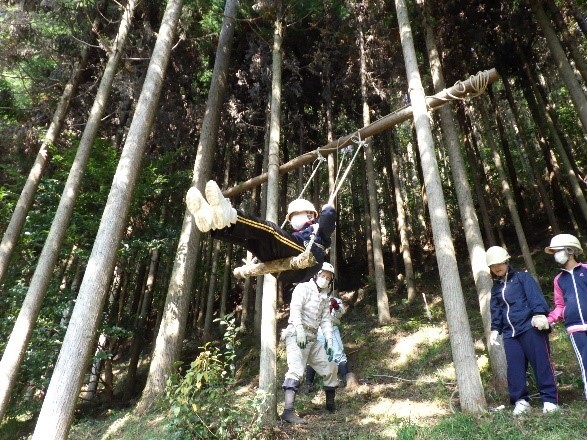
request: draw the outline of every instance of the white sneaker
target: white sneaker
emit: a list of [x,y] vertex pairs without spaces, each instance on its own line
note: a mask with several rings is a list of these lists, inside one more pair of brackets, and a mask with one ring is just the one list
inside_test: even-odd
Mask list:
[[237,211],[232,206],[229,200],[223,196],[222,192],[215,181],[211,180],[207,182],[205,190],[206,198],[212,209],[212,229],[222,229],[232,224],[236,223],[237,217]]
[[513,415],[519,415],[526,412],[530,410],[530,403],[523,399],[519,399],[521,400],[516,401],[515,406],[513,411]]
[[206,201],[199,190],[195,187],[190,187],[186,196],[186,206],[194,218],[197,228],[202,232],[208,232],[212,226],[212,210],[210,206]]
[[554,412],[559,411],[560,408],[559,407],[557,404],[549,402],[544,402],[543,407],[543,413],[550,413]]

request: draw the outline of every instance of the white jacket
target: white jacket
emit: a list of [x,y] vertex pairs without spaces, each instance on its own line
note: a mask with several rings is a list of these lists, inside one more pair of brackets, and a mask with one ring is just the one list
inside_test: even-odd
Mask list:
[[298,284],[293,291],[290,306],[290,311],[288,323],[294,326],[303,325],[307,335],[315,338],[319,326],[327,340],[332,339],[332,323],[330,313],[328,291],[320,292],[314,280],[303,283]]

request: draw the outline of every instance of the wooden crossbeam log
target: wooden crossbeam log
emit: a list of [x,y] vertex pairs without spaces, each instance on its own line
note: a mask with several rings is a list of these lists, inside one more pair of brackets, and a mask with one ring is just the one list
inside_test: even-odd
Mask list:
[[297,256],[269,261],[256,263],[250,263],[234,269],[232,274],[238,279],[253,276],[263,275],[282,272],[284,271],[304,269],[315,265],[317,262],[312,253],[308,252],[303,252]]
[[[413,117],[412,107],[409,105],[383,117],[353,133],[327,144],[319,149],[321,155],[325,156],[333,153],[351,144],[354,138],[359,134],[362,140],[369,138]],[[432,96],[426,97],[427,107],[432,110],[453,100],[466,97],[477,92],[473,76],[467,80],[461,82]],[[224,197],[232,197],[266,182],[268,178],[268,173],[259,175],[224,191]],[[284,174],[312,162],[319,156],[315,150],[292,159],[279,167],[279,175]],[[496,68],[482,72],[487,76],[487,84],[491,84],[500,78]]]

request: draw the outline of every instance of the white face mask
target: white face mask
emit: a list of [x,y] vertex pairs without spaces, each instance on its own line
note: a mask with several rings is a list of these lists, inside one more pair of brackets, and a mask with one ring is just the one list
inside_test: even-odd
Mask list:
[[318,276],[316,280],[316,282],[317,286],[321,289],[323,289],[327,288],[330,283],[330,281],[325,278]]
[[297,231],[301,229],[305,224],[309,222],[308,215],[303,213],[299,214],[296,214],[291,217],[290,222],[293,229]]
[[568,261],[569,257],[566,251],[564,250],[559,250],[561,251],[557,251],[554,255],[554,258],[557,263],[561,265],[563,265]]

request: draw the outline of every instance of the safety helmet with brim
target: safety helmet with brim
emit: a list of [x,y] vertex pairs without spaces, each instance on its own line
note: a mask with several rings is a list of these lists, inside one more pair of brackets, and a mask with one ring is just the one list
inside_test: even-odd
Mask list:
[[581,254],[583,251],[581,244],[577,237],[573,235],[569,234],[559,234],[554,236],[551,240],[550,245],[545,248],[545,252],[548,254],[554,254],[559,251],[567,248],[571,248],[575,249],[575,254]]

